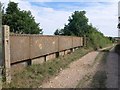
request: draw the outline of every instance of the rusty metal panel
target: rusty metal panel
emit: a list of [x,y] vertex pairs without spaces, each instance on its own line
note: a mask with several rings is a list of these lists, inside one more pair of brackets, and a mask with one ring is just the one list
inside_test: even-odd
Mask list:
[[68,36],[60,36],[59,39],[59,51],[60,51],[72,48],[72,37]]
[[44,55],[56,52],[58,51],[58,37],[56,36],[46,36],[40,35],[42,36],[32,36],[30,37],[31,45],[31,55],[30,53],[31,58],[32,58]]
[[76,47],[80,46],[80,37],[73,37],[73,47]]
[[10,53],[11,63],[12,63],[24,60],[29,59],[29,51],[30,53],[29,48],[29,36],[15,35],[10,35]]

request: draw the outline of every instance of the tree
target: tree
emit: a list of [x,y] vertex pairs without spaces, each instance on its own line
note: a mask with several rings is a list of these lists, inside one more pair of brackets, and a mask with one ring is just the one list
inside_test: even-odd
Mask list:
[[18,9],[18,3],[10,2],[9,1],[8,7],[6,9],[6,13],[3,14],[2,19],[2,24],[5,25],[9,25],[10,27],[10,31],[14,33],[18,33],[29,34],[42,34],[42,29],[39,28],[40,24],[35,22],[35,20],[30,11],[21,10],[23,11],[21,11],[19,7]]
[[54,35],[60,35],[60,33],[58,29],[54,32]]
[[57,29],[54,33],[54,35],[64,35],[64,29]]
[[67,25],[65,25],[63,29],[59,30],[56,30],[54,34],[56,35],[60,35],[75,36],[86,36],[87,38],[87,42],[88,46],[93,47],[96,51],[96,49],[101,48],[108,44],[108,43],[112,43],[109,41],[111,40],[107,38],[99,31],[98,30],[98,29],[91,24],[88,24],[88,18],[85,16],[86,12],[84,11],[76,11],[71,15],[73,16],[69,17],[68,21],[69,21]]
[[69,22],[67,26],[66,24],[63,30],[63,34],[66,35],[80,36],[84,36],[84,35],[88,29],[87,30],[88,24],[88,18],[85,16],[86,12],[84,11],[76,11],[72,14],[71,18],[70,16],[68,20]]
[[120,22],[117,27],[119,30],[120,28]]
[[2,4],[0,1],[0,26],[1,28],[2,20],[2,15],[4,12],[3,2]]

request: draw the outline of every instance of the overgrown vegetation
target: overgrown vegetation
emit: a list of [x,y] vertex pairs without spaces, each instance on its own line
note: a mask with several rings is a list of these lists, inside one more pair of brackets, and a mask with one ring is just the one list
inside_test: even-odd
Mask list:
[[106,37],[95,27],[91,24],[88,24],[88,18],[85,16],[86,12],[84,11],[76,11],[71,15],[73,16],[69,17],[68,21],[69,21],[68,25],[65,25],[63,29],[57,29],[54,34],[56,35],[60,35],[75,36],[86,36],[87,38],[87,44],[89,47],[93,47],[95,50],[99,48],[105,47],[107,44],[111,44],[112,42],[111,38],[107,37]]
[[6,88],[29,88],[40,87],[41,83],[47,79],[47,80],[52,76],[56,75],[61,70],[67,67],[71,62],[76,60],[78,59],[92,50],[91,48],[89,49],[81,48],[72,53],[64,56],[65,57],[60,57],[56,59],[48,61],[42,64],[34,65],[30,66],[26,68],[21,72],[14,75],[12,80],[11,84],[5,84],[4,82],[3,87]]
[[10,2],[9,2],[8,6],[5,10],[5,12],[3,7],[2,9],[2,25],[6,25],[10,26],[10,31],[14,33],[30,34],[42,34],[42,30],[41,28],[40,30],[39,23],[37,23],[36,24],[35,19],[32,15],[30,11],[20,10],[20,8],[18,8],[18,3]]

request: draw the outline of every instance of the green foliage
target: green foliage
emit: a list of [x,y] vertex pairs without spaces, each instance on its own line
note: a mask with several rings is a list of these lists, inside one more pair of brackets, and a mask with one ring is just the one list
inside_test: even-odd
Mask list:
[[54,35],[58,35],[61,34],[62,36],[62,28],[61,30],[57,29],[54,33]]
[[72,36],[70,35],[75,36],[84,36],[84,35],[86,32],[88,24],[87,25],[88,19],[87,17],[86,19],[85,13],[87,12],[83,11],[78,12],[80,11],[76,11],[71,15],[73,16],[69,17],[68,21],[69,21],[68,25],[65,25],[64,29],[58,31],[57,29],[56,31],[58,36],[59,35],[65,35]]
[[13,2],[10,2],[8,5],[7,9],[6,7],[6,13],[3,14],[2,19],[2,24],[5,25],[9,25],[10,27],[10,31],[16,33],[31,34],[42,34],[42,29],[39,28],[39,23],[36,23],[35,20],[30,11],[26,11],[22,10],[22,11],[18,8],[18,4]]
[[2,3],[0,1],[0,27],[1,29],[2,20],[3,8],[4,8]]
[[95,50],[99,48],[105,47],[106,45],[111,43],[111,42],[110,38],[106,37],[100,32],[99,32],[97,28],[93,27],[91,23],[89,26],[88,22],[88,18],[85,16],[86,12],[84,11],[76,11],[71,15],[73,16],[69,17],[68,21],[69,21],[68,25],[66,25],[65,24],[64,29],[59,30],[57,29],[54,34],[56,35],[60,35],[75,36],[86,36],[87,38],[87,44],[88,44],[87,46],[93,47]]
[[90,46],[94,48],[96,51],[98,48],[102,48],[106,46],[107,45],[112,43],[112,40],[111,42],[109,38],[104,36],[101,32],[98,32],[96,28],[92,26],[90,26],[90,27],[87,34],[86,35],[88,38],[88,46]]
[[115,43],[115,38],[111,37],[108,37],[111,42],[112,40],[112,43]]

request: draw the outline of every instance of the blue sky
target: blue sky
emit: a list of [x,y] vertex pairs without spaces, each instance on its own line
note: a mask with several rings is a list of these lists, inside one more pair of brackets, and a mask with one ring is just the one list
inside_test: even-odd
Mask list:
[[[40,27],[43,28],[43,31],[45,35],[53,35],[53,34],[56,29],[60,29],[64,27],[65,26],[63,25],[68,23],[68,19],[74,11],[80,11],[85,10],[87,12],[86,15],[89,19],[89,23],[91,23],[101,31],[104,35],[109,36],[116,36],[118,35],[118,31],[116,27],[117,27],[118,19],[117,21],[118,5],[118,1],[116,0],[85,0],[65,0],[30,0],[12,0],[12,1],[20,3],[18,5],[21,10],[30,10],[35,18],[36,22],[40,23]],[[2,1],[7,7],[7,4],[9,0],[3,1]]]
[[105,6],[112,4],[112,2],[85,2],[87,3],[83,2],[43,2],[45,3],[39,2],[40,3],[36,2],[30,2],[30,4],[36,6],[45,7],[52,8],[56,10],[69,10],[69,11],[72,9],[68,9],[72,7],[74,10],[77,6],[77,8],[85,9],[83,8],[95,7],[96,5],[96,3],[100,5]]

